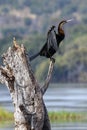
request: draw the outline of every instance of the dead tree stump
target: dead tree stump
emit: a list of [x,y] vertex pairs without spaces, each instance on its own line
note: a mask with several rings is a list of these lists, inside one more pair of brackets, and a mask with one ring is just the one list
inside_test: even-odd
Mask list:
[[15,125],[15,130],[50,130],[50,123],[47,111],[43,99],[43,95],[48,87],[52,72],[54,63],[54,60],[52,60],[51,59],[50,64],[47,77],[45,82],[43,86],[41,87],[38,83],[35,77],[31,68],[30,62],[28,57],[27,57],[25,48],[23,45],[19,46],[15,40],[15,38],[13,42],[13,47],[9,47],[9,48],[6,53],[4,53],[2,57],[3,59],[3,66],[0,66],[0,81],[1,83],[6,85],[8,88],[9,89],[13,104],[14,104],[14,109],[15,109],[14,113]]

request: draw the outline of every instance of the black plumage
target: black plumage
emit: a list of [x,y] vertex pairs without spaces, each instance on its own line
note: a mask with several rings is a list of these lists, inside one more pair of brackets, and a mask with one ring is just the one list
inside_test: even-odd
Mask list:
[[36,54],[30,57],[30,61],[31,61],[36,58],[36,57],[40,55],[40,56],[44,56],[48,58],[52,58],[52,57],[57,51],[62,40],[64,39],[65,35],[63,28],[62,28],[64,24],[68,22],[69,21],[72,21],[70,20],[65,21],[67,20],[64,20],[60,22],[58,26],[58,33],[56,33],[55,28],[55,26],[52,26],[50,30],[48,32],[47,36],[47,40],[45,44],[40,51]]

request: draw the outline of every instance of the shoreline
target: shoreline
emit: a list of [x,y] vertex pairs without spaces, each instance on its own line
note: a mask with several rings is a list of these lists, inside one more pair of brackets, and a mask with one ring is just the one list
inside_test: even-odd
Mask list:
[[[63,122],[78,122],[76,121],[81,122],[82,122],[87,120],[87,113],[85,112],[81,112],[75,113],[77,112],[68,112],[64,111],[56,112],[50,111],[52,112],[48,112],[49,118],[51,123],[56,123],[60,122],[58,123]],[[3,124],[13,123],[14,121],[14,117],[12,112],[8,112],[8,111],[2,108],[0,108],[0,125]]]

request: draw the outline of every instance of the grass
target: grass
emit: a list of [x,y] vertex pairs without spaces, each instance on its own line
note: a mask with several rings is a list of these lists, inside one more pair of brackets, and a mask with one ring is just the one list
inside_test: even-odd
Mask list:
[[[75,122],[79,121],[77,122],[87,121],[87,113],[83,113],[69,112],[62,111],[60,112],[51,112],[47,113],[49,114],[49,116],[51,123],[52,123],[56,122],[54,123],[59,122],[57,123],[64,122]],[[7,111],[2,108],[0,108],[0,126],[4,124],[10,124],[14,122],[14,120],[13,113]]]
[[76,121],[80,122],[85,121],[87,120],[87,113],[83,113],[69,112],[62,111],[60,112],[49,112],[49,116],[50,120],[52,123],[55,122],[78,122]]
[[13,117],[13,113],[9,112],[2,108],[0,108],[0,126],[4,124],[9,124],[10,123],[11,124],[13,122],[14,118]]

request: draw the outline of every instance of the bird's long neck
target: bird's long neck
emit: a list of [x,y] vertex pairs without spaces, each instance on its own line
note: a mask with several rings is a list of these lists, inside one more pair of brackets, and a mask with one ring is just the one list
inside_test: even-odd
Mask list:
[[61,35],[64,36],[65,36],[64,31],[62,28],[62,23],[60,23],[58,27],[58,33],[61,37]]

